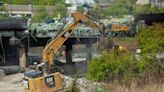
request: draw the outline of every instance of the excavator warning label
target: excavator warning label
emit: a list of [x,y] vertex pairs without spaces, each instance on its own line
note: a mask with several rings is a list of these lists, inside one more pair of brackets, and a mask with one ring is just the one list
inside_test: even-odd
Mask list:
[[28,90],[29,88],[29,81],[27,79],[23,79],[22,84],[24,88]]
[[47,86],[50,88],[55,87],[55,85],[54,76],[47,76],[49,77],[45,77],[45,81]]

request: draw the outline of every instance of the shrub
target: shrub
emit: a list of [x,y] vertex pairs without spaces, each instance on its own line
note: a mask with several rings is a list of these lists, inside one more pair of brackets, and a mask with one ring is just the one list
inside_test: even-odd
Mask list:
[[142,51],[142,53],[154,53],[163,52],[164,50],[164,24],[154,24],[151,26],[143,27],[140,31],[140,32],[137,38],[139,46]]
[[121,82],[128,80],[132,77],[135,77],[140,75],[143,73],[140,71],[145,70],[142,68],[146,68],[141,65],[144,63],[139,62],[135,59],[133,55],[127,54],[117,55],[113,53],[111,54],[112,53],[108,54],[110,53],[104,53],[101,57],[97,58],[95,58],[91,61],[89,65],[88,78],[91,79],[95,80],[96,81],[104,81],[113,82],[116,78],[118,82],[119,81],[123,81]]
[[139,61],[135,59],[135,56],[129,53],[125,54],[121,53],[120,55],[116,55],[115,53],[103,53],[101,57],[92,59],[89,65],[89,68],[87,76],[90,79],[96,81],[102,81],[110,83],[112,83],[116,82],[122,84],[128,84],[132,82],[133,81],[138,81],[141,79],[145,80],[144,76],[146,75],[148,76],[156,73],[160,73],[161,76],[163,72],[161,70],[162,67],[161,62],[157,62],[157,61],[154,57],[142,56]]

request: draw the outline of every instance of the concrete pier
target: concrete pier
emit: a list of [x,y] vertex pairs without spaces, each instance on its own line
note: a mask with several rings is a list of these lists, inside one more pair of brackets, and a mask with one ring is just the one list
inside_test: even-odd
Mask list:
[[66,63],[68,64],[72,64],[73,63],[72,60],[72,44],[66,44]]
[[1,82],[6,75],[4,71],[5,70],[1,70],[0,68],[0,80]]
[[28,67],[27,66],[27,57],[25,48],[19,48],[19,65],[24,68]]
[[86,52],[87,50],[86,54],[87,52],[87,58],[86,56],[87,60],[91,60],[92,56],[92,43],[90,42],[86,44]]

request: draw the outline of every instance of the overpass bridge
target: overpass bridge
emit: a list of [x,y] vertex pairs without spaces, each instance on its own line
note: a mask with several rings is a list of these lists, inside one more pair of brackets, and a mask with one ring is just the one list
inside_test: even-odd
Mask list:
[[[5,52],[5,60],[8,61],[4,64],[9,64],[7,63],[14,64],[18,64],[21,66],[26,67],[29,62],[28,63],[28,58],[29,52],[28,53],[29,48],[43,46],[45,46],[50,39],[56,34],[56,31],[54,30],[46,32],[48,33],[42,32],[40,32],[28,34],[29,31],[27,25],[27,20],[25,19],[11,19],[7,20],[1,20],[0,23],[0,32],[1,36],[0,38],[2,41],[2,43],[0,47],[0,54],[3,58]],[[65,49],[66,55],[66,59],[67,63],[72,63],[72,53],[73,45],[77,44],[81,44],[85,45],[86,48],[91,50],[92,48],[92,44],[98,41],[99,34],[92,34],[95,32],[87,31],[92,29],[86,29],[86,31],[81,31],[83,30],[76,31],[79,29],[75,29],[74,33],[71,36],[64,44],[64,46],[67,48]],[[90,51],[87,51],[87,56],[89,60],[92,56],[92,54]],[[15,43],[14,41],[18,42],[16,41],[19,40],[19,45],[18,43],[13,45],[11,42],[12,41]],[[36,41],[30,36],[32,36],[38,41]],[[16,37],[19,39],[14,39],[12,38]],[[94,31],[96,30],[91,30]],[[3,44],[3,49],[2,47]],[[4,53],[3,51],[4,49]],[[88,33],[89,32],[91,33]]]
[[[36,41],[31,37],[28,39],[27,35],[25,35],[26,33],[25,29],[26,30],[28,29],[27,25],[27,21],[22,22],[18,22],[18,20],[14,20],[12,23],[10,19],[9,23],[1,21],[0,22],[0,32],[2,35],[3,46],[5,50],[5,55],[6,53],[7,57],[13,57],[13,58],[17,57],[18,58],[14,60],[15,59],[5,58],[9,60],[5,60],[13,62],[13,60],[15,61],[20,61],[16,64],[22,64],[21,66],[26,66],[27,60],[25,56],[27,56],[28,49],[29,45],[30,47],[45,46],[47,42],[48,41],[56,34],[56,30],[53,30],[45,31],[41,29],[43,31],[33,31],[32,35],[36,38],[37,41]],[[100,35],[97,31],[92,29],[85,28],[83,29],[75,29],[74,33],[71,36],[64,44],[66,46],[67,58],[68,63],[71,63],[72,59],[71,57],[72,46],[76,44],[83,44],[87,46],[85,47],[90,49],[92,48],[92,44],[94,43],[99,39]],[[135,17],[135,24],[137,24],[139,20],[144,20],[146,24],[150,25],[154,22],[163,22],[163,17],[164,13],[159,13],[161,14],[145,14],[139,15]],[[11,46],[9,43],[9,38],[16,36],[19,38],[19,41],[22,37],[27,36],[16,46]],[[0,55],[3,56],[2,50],[0,46]],[[92,53],[88,52],[87,52],[89,57],[93,56],[92,55]],[[13,25],[17,23],[19,24],[15,25]],[[45,26],[42,27],[45,28]],[[36,30],[35,27],[34,30]],[[30,42],[30,44],[27,43]],[[3,25],[5,26],[2,26]],[[22,63],[23,61],[23,64]]]

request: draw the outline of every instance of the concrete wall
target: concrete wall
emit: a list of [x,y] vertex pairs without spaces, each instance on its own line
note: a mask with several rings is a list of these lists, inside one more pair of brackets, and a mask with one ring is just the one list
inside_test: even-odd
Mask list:
[[13,13],[17,14],[15,13],[20,14],[22,13],[27,14],[36,14],[37,12],[46,11],[47,13],[51,13],[55,12],[56,8],[53,6],[46,6],[32,5],[5,5],[6,8],[9,13]]

